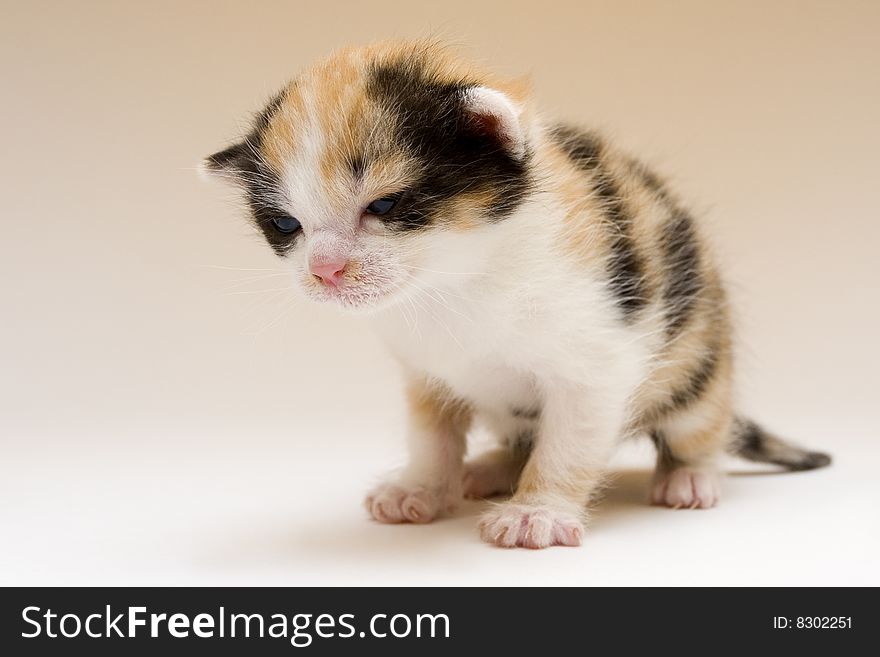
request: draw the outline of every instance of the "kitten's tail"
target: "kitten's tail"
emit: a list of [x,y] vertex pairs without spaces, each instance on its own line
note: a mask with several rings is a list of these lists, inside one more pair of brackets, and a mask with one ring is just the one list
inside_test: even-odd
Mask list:
[[756,423],[741,417],[737,417],[734,423],[731,453],[752,461],[776,464],[792,471],[799,471],[815,469],[829,465],[832,459],[830,455],[820,452],[810,451],[792,444],[766,431]]

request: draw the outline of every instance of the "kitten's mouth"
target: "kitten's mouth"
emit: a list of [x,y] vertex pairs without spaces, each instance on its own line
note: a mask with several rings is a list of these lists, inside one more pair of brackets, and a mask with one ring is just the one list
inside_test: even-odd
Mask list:
[[393,303],[398,291],[397,287],[393,285],[378,285],[373,281],[358,282],[342,281],[339,285],[333,286],[317,283],[308,286],[309,296],[317,302],[336,305],[346,311],[361,312],[372,312]]

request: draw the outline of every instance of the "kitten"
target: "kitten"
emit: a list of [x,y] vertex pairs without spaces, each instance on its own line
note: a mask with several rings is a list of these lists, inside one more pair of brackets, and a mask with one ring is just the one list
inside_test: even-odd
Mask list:
[[[656,444],[658,455],[651,501],[674,508],[710,508],[719,498],[719,457],[726,452],[800,471],[829,464],[829,456],[790,445],[734,412],[732,393],[731,329],[725,291],[709,249],[691,215],[657,176],[592,133],[548,122],[537,114],[524,86],[493,79],[432,42],[382,44],[342,51],[296,78],[274,98],[242,141],[207,158],[206,169],[239,184],[267,241],[289,268],[295,287],[313,300],[367,313],[405,372],[409,410],[409,465],[367,496],[366,507],[377,521],[425,523],[451,510],[463,496],[482,498],[513,493],[509,501],[491,506],[480,522],[483,539],[500,546],[540,547],[581,544],[587,503],[600,485],[611,453],[623,437],[646,432]],[[464,463],[466,434],[477,417],[498,436],[500,447]]]

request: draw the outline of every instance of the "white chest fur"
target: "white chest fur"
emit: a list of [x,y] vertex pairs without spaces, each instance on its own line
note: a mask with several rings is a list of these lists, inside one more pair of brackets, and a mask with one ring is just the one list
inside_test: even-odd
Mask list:
[[513,323],[501,320],[508,314],[494,304],[476,304],[436,293],[432,299],[424,298],[417,303],[389,311],[377,324],[380,334],[393,354],[408,367],[442,381],[457,395],[471,402],[478,410],[492,414],[508,414],[514,408],[533,408],[536,401],[535,376],[515,354],[523,352],[516,345],[521,331]]

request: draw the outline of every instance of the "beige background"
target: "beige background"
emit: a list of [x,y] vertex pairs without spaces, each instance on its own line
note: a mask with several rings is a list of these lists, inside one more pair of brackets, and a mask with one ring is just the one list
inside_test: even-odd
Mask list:
[[[880,108],[880,2],[342,2],[320,2],[1,3],[0,32],[2,147],[0,151],[0,527],[0,583],[727,583],[880,583],[877,462],[878,289]],[[198,159],[235,138],[272,91],[297,70],[344,43],[441,34],[504,73],[530,73],[544,109],[558,117],[602,128],[664,171],[714,229],[739,309],[743,406],[767,423],[836,455],[835,468],[805,475],[730,478],[724,505],[712,513],[678,514],[641,506],[649,449],[637,446],[620,457],[624,472],[601,508],[585,549],[511,554],[481,546],[474,528],[478,504],[436,526],[387,528],[370,523],[358,507],[363,489],[402,456],[400,398],[393,366],[356,322],[299,302],[281,290],[273,255],[249,229],[229,190],[202,183],[192,170]]]

